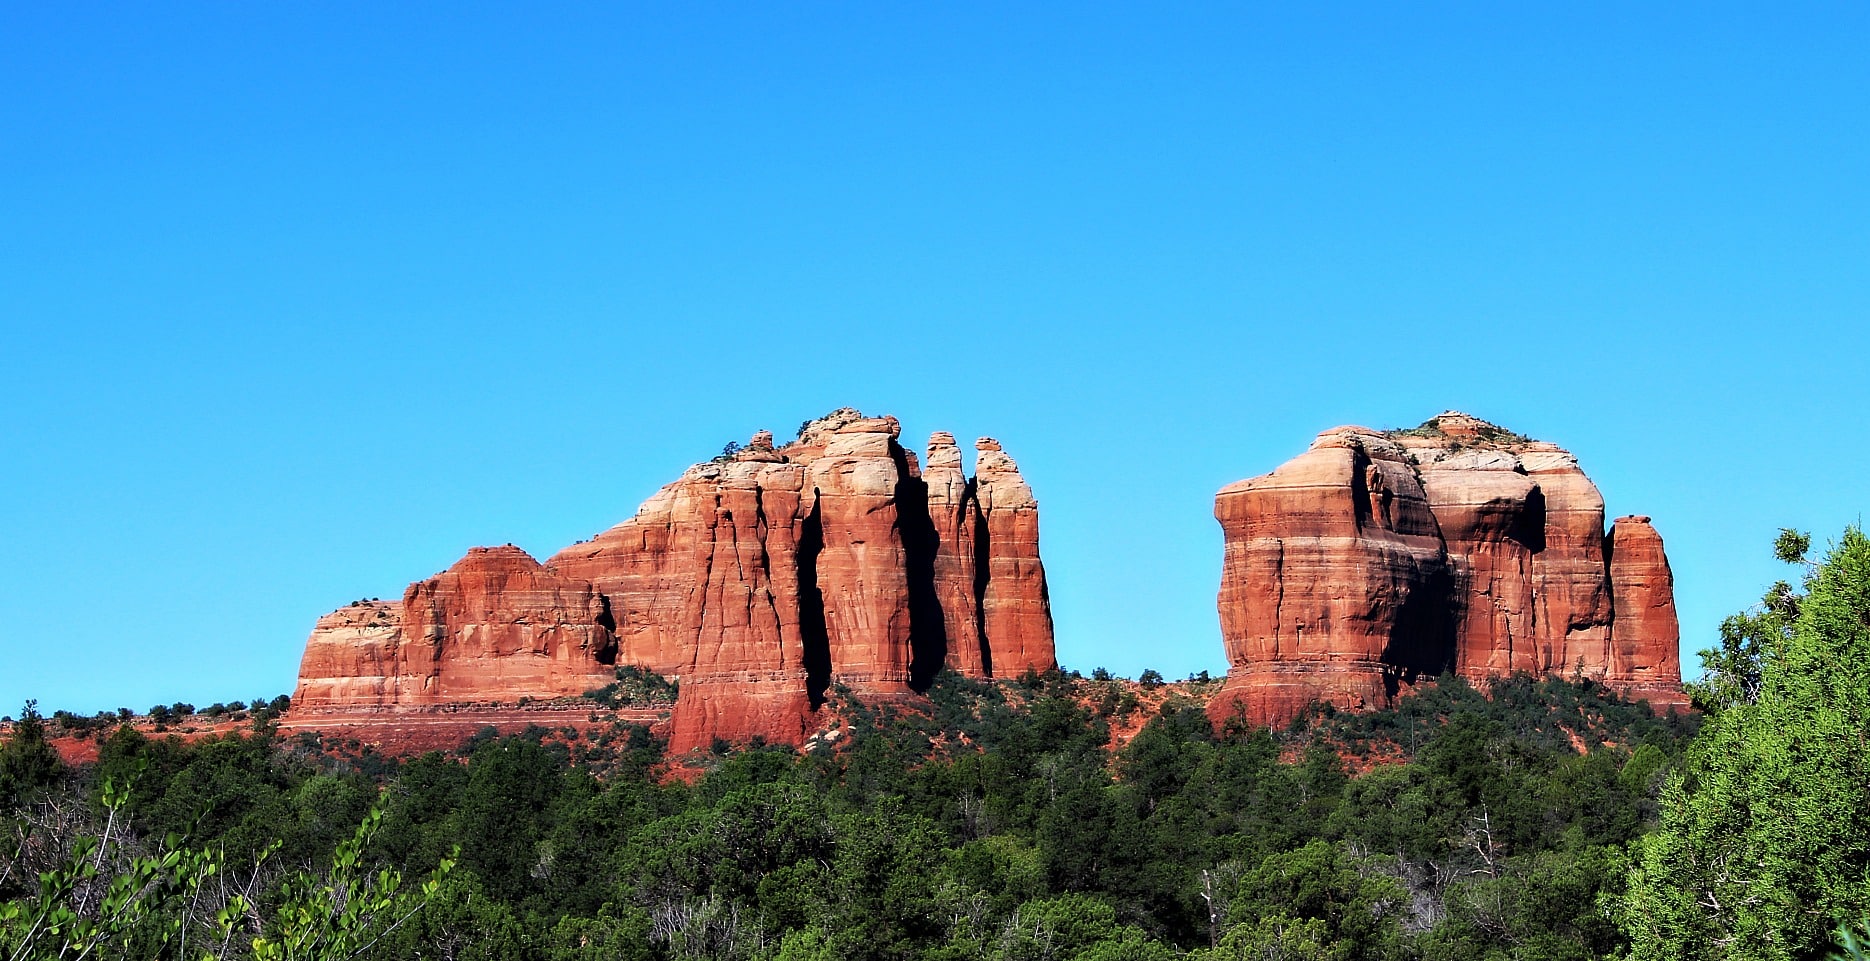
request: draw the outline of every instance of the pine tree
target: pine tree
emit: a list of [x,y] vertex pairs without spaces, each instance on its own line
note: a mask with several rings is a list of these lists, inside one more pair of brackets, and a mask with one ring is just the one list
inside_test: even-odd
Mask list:
[[20,720],[14,725],[11,736],[0,748],[0,812],[10,810],[26,799],[30,791],[53,784],[58,778],[61,767],[57,754],[46,741],[44,721],[36,708],[36,701],[28,700],[25,704]]

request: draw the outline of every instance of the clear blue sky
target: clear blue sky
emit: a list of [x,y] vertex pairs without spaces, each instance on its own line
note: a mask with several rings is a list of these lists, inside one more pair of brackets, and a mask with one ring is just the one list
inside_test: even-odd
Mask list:
[[1674,559],[1690,670],[1720,621],[1784,573],[1768,549],[1781,524],[1831,537],[1863,514],[1870,489],[1870,5],[1396,4],[682,4],[583,10],[560,4],[7,4],[0,23],[0,712],[37,696],[46,711],[240,699],[291,690],[304,637],[318,615],[359,596],[393,596],[477,544],[514,542],[540,556],[613,524],[685,466],[764,426],[786,436],[800,420],[844,404],[899,415],[917,447],[932,428],[1001,437],[1037,490],[1063,663],[1178,675],[1224,667],[1214,607],[1222,544],[1210,510],[1219,486],[1275,467],[1332,424],[1411,425],[1452,406],[1573,449],[1617,513],[1653,514]]

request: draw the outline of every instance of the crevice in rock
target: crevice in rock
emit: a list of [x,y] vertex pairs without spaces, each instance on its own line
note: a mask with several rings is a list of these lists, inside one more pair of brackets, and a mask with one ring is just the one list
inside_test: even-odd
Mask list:
[[[1603,569],[1605,573],[1604,590],[1609,609],[1606,627],[1607,637],[1614,638],[1617,615],[1617,600],[1615,585],[1615,579],[1611,576],[1614,548],[1614,526],[1604,534],[1602,541]],[[1614,653],[1615,648],[1614,643],[1609,646]]]
[[1361,447],[1354,447],[1352,451],[1352,460],[1350,474],[1354,529],[1360,533],[1369,525],[1371,518],[1370,492],[1367,481],[1366,472],[1371,465],[1370,459]]
[[813,490],[812,510],[801,525],[797,551],[799,622],[803,649],[803,664],[807,677],[807,692],[811,707],[815,710],[824,703],[831,679],[832,663],[823,595],[817,581],[818,560],[824,546],[820,507],[817,491]]
[[617,625],[608,596],[598,592],[596,596],[599,606],[599,612],[593,622],[607,633],[608,641],[597,646],[593,653],[596,660],[606,666],[614,666],[617,660],[618,644],[616,637]]
[[754,490],[756,525],[755,534],[758,539],[760,552],[759,556],[761,573],[771,602],[772,567],[768,541],[771,529],[764,507],[764,489],[756,486]]
[[1524,509],[1520,512],[1507,532],[1508,536],[1523,545],[1533,554],[1542,553],[1546,547],[1545,533],[1546,525],[1546,500],[1542,489],[1535,484],[1526,496]]
[[[740,539],[741,532],[731,511],[722,509],[721,515],[729,531],[731,555],[734,561],[735,584],[742,601],[742,622],[748,631],[756,631],[760,622],[756,612],[766,589],[763,580],[750,579],[743,554],[743,545]],[[724,608],[730,599],[724,586],[716,589],[714,602]],[[722,637],[724,648],[726,639]]]
[[995,676],[992,660],[992,645],[988,633],[985,607],[987,591],[991,575],[990,560],[989,530],[985,510],[978,505],[977,478],[969,478],[962,501],[962,522],[965,521],[967,504],[975,504],[974,517],[975,528],[973,540],[974,560],[974,578],[972,593],[974,609],[971,613],[979,640],[984,675],[990,678]]
[[1274,656],[1282,653],[1285,624],[1283,607],[1285,590],[1284,555],[1284,539],[1274,539],[1274,561],[1272,579],[1277,591],[1274,603]]
[[935,587],[935,562],[940,538],[929,512],[927,483],[912,473],[905,450],[892,441],[890,449],[898,474],[895,496],[898,520],[905,555],[910,625],[909,687],[920,694],[926,692],[946,662],[948,640],[941,602]]
[[[713,498],[713,510],[706,513],[704,521],[706,536],[698,582],[699,590],[688,598],[685,611],[687,650],[686,658],[689,669],[694,670],[702,662],[702,640],[709,610],[715,609],[711,602],[718,590],[714,570],[717,552],[721,548],[718,542],[721,517],[720,495],[717,489]],[[712,653],[714,658],[719,658],[720,643],[718,638]]]
[[1437,676],[1452,671],[1455,665],[1454,579],[1444,562],[1424,571],[1397,609],[1395,621],[1379,660],[1390,669],[1385,671],[1385,691],[1393,698],[1398,692],[1397,682],[1412,683],[1422,676]]
[[758,579],[749,602],[749,624],[754,624],[753,609],[762,605],[763,613],[769,617],[781,650],[774,652],[777,663],[784,664],[786,653],[783,649],[784,643],[783,617],[777,589],[772,577],[772,562],[769,544],[771,530],[765,509],[763,489],[758,486],[754,487],[755,523],[753,534],[758,552]]

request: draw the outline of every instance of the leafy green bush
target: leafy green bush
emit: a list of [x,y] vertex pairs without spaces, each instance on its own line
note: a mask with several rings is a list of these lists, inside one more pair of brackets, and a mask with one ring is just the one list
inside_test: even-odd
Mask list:
[[669,706],[673,704],[678,694],[678,685],[659,674],[633,665],[627,665],[614,669],[615,682],[596,689],[586,691],[582,696],[603,706],[612,708]]

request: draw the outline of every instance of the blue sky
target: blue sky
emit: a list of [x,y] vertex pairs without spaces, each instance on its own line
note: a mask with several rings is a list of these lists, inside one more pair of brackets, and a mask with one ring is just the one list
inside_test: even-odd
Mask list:
[[393,596],[477,544],[514,542],[540,556],[625,518],[656,488],[724,444],[847,404],[899,416],[913,445],[934,429],[1000,437],[1038,491],[1062,662],[1178,675],[1225,668],[1214,609],[1221,548],[1211,497],[1226,482],[1270,470],[1336,423],[1402,427],[1455,407],[1574,450],[1616,513],[1650,513],[1671,549],[1690,670],[1720,621],[1785,573],[1768,549],[1782,524],[1832,537],[1865,510],[1870,217],[1870,6],[1836,5],[821,4],[551,5],[8,5],[0,13],[0,448],[0,713],[36,696],[47,711],[239,699],[291,690],[304,637],[318,615],[358,596]]

